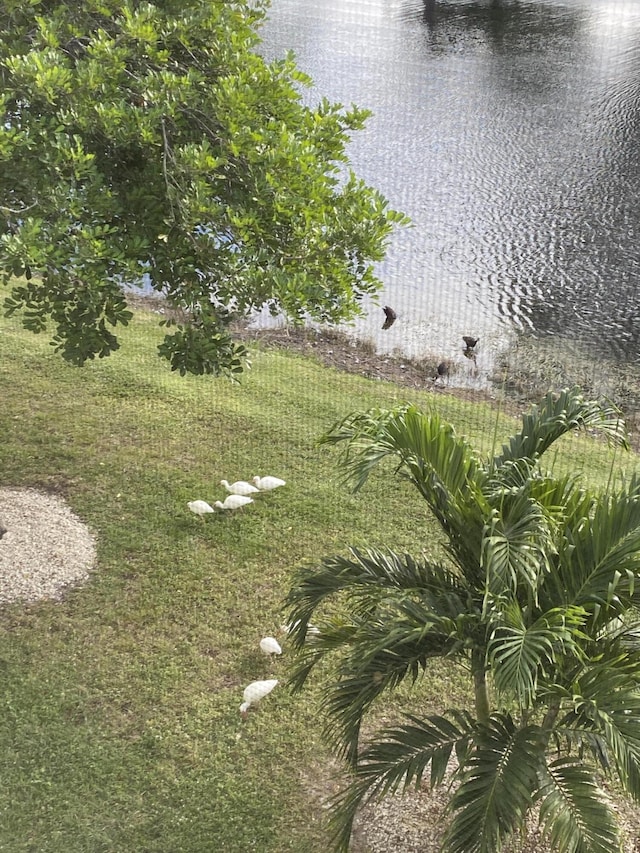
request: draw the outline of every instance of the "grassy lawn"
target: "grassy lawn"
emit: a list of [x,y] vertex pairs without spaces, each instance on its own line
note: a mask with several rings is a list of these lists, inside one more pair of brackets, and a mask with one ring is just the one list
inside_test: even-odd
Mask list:
[[[16,853],[151,853],[327,851],[318,795],[324,784],[327,762],[317,710],[322,686],[318,681],[300,697],[286,691],[288,648],[278,660],[268,660],[257,650],[260,637],[277,632],[291,572],[298,564],[363,543],[418,551],[438,548],[437,530],[408,486],[383,471],[355,497],[343,488],[332,451],[315,446],[318,435],[351,410],[409,400],[436,408],[477,446],[487,450],[508,436],[517,423],[485,406],[430,391],[418,392],[333,371],[309,359],[279,351],[252,350],[253,368],[236,387],[225,380],[176,376],[154,353],[161,334],[155,315],[140,313],[114,356],[79,369],[66,366],[43,338],[24,333],[14,321],[0,321],[0,467],[3,485],[42,488],[60,493],[98,536],[98,565],[88,584],[70,593],[63,601],[6,607],[0,625],[1,712],[0,717],[0,849]],[[287,487],[261,496],[243,512],[199,518],[187,511],[187,500],[224,498],[220,479],[246,479],[270,473],[287,479]],[[612,465],[630,473],[638,459],[582,437],[567,439],[554,463],[562,468],[583,469],[591,483],[607,484]],[[425,679],[379,711],[388,715],[407,698],[413,711],[465,700],[465,683],[451,668],[434,668]],[[283,682],[243,723],[238,711],[247,682],[274,677]]]

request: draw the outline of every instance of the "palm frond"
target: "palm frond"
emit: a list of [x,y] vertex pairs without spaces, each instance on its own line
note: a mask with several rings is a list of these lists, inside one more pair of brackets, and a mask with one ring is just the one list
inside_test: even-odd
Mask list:
[[397,459],[399,469],[417,486],[432,508],[448,503],[451,496],[461,493],[481,470],[475,452],[464,440],[456,435],[454,428],[435,414],[425,414],[412,405],[403,405],[390,410],[372,410],[362,413],[353,413],[337,424],[320,439],[320,443],[335,444],[346,442],[340,455],[341,466],[356,491],[363,487],[372,471],[384,458],[391,456]]
[[530,498],[536,501],[544,511],[550,522],[565,526],[575,520],[589,517],[596,501],[595,496],[580,486],[581,477],[580,473],[571,473],[562,477],[554,477],[541,475],[530,478],[526,485]]
[[[319,568],[299,570],[297,583],[289,592],[291,635],[299,654],[290,674],[290,686],[294,691],[301,689],[312,670],[328,656],[336,656],[336,681],[333,689],[326,693],[323,704],[327,714],[326,732],[339,753],[354,763],[357,757],[358,738],[363,715],[382,692],[395,687],[407,677],[416,679],[430,657],[452,655],[461,651],[470,636],[476,634],[479,612],[470,607],[471,599],[463,580],[445,567],[388,552],[351,550],[351,558],[337,557],[326,559]],[[318,608],[338,593],[345,607],[342,615],[316,618]],[[308,635],[312,618],[318,631]]]
[[356,492],[363,487],[374,468],[385,458],[398,453],[391,436],[387,434],[387,427],[397,419],[407,407],[400,407],[391,410],[374,409],[364,412],[355,412],[348,415],[320,437],[318,443],[335,445],[346,441],[345,447],[341,448],[340,465],[345,473],[345,480],[351,484]]
[[424,499],[449,540],[448,551],[463,571],[479,574],[480,551],[486,501],[482,490],[487,474],[473,450],[462,438],[457,436],[452,426],[442,421],[437,414],[425,414],[409,404],[389,410],[373,410],[349,415],[322,437],[321,443],[342,444],[340,461],[348,482],[357,490],[362,487],[375,467],[388,456],[397,460],[396,470],[411,481]]
[[482,565],[485,572],[486,593],[490,596],[499,596],[505,591],[515,594],[519,587],[523,587],[530,600],[536,600],[541,574],[548,572],[548,556],[554,551],[554,542],[545,514],[537,502],[530,499],[526,492],[507,492],[502,495],[499,507],[494,508],[486,522],[482,545]]
[[[559,654],[579,654],[579,641],[585,638],[582,629],[587,615],[581,608],[557,608],[541,615],[531,624],[527,625],[522,611],[516,602],[512,602],[500,612],[500,623],[496,625],[492,633],[487,650],[493,681],[498,692],[507,698],[514,697],[521,707],[530,707],[536,694],[539,677],[551,668]],[[495,613],[494,622],[498,619]]]
[[606,797],[595,781],[592,771],[577,758],[563,757],[546,765],[541,772],[541,786],[539,795],[541,823],[554,851],[558,853],[613,853],[622,849],[614,815],[606,802]]
[[612,762],[615,768],[617,777],[625,789],[636,801],[640,800],[640,698],[636,693],[635,697],[627,696],[624,708],[609,709],[607,714],[601,713],[600,718],[604,731],[604,735]]
[[299,649],[305,644],[309,624],[317,610],[328,600],[341,593],[345,593],[355,613],[373,612],[380,601],[395,591],[416,591],[425,606],[430,603],[432,607],[437,608],[437,601],[450,601],[459,597],[467,597],[463,581],[446,567],[425,559],[417,560],[408,554],[400,555],[392,551],[351,548],[349,557],[337,556],[324,558],[319,566],[298,568],[285,603],[289,610],[288,621],[293,627],[291,634],[294,646]]
[[640,799],[640,655],[637,651],[625,653],[623,644],[618,637],[614,642],[602,641],[598,646],[598,660],[592,662],[574,683],[572,706],[557,723],[556,732],[570,743],[584,742],[591,750],[593,757],[606,772],[614,769],[619,780],[626,790],[636,799]]
[[637,612],[633,612],[633,618],[628,614],[618,617],[609,621],[600,635],[612,642],[618,642],[621,648],[628,652],[640,652],[640,620],[637,616]]
[[640,604],[640,587],[635,580],[640,568],[640,499],[636,493],[624,491],[613,495],[608,499],[592,500],[594,508],[590,516],[568,517],[553,575],[548,580],[547,600],[572,602],[592,610],[597,606],[600,618],[594,623],[599,627],[629,606]]
[[324,601],[344,593],[354,614],[359,615],[374,613],[381,601],[399,592],[414,593],[424,606],[432,606],[438,613],[440,604],[446,604],[447,612],[455,615],[462,607],[461,600],[469,598],[463,580],[445,566],[425,559],[417,560],[410,555],[375,549],[360,550],[352,547],[349,557],[336,556],[325,558],[319,566],[298,568],[285,603],[289,606],[289,624],[294,626],[291,634],[295,648],[301,648],[306,642],[309,623]]
[[493,494],[501,495],[505,490],[522,488],[528,486],[531,480],[538,472],[538,465],[537,460],[524,458],[506,460],[499,468],[489,467],[487,480],[485,486],[485,493],[489,495]]
[[[358,738],[363,717],[376,699],[385,691],[395,689],[406,677],[414,681],[426,670],[429,658],[451,656],[463,649],[463,643],[458,635],[461,629],[460,621],[437,619],[424,612],[415,614],[417,618],[384,616],[378,619],[363,620],[348,652],[338,660],[336,682],[325,695],[323,703],[327,718],[325,733],[337,753],[353,764],[358,760]],[[323,631],[314,642],[323,642]]]
[[524,458],[536,460],[556,441],[570,431],[597,428],[605,434],[609,440],[628,449],[628,444],[625,426],[620,411],[610,403],[587,400],[578,388],[574,387],[563,391],[557,396],[550,392],[539,406],[534,407],[530,413],[524,415],[522,428],[519,433],[511,437],[509,444],[503,446],[501,455],[494,458],[492,468],[499,468],[508,462]]
[[467,758],[463,782],[453,796],[451,805],[454,815],[444,841],[443,850],[447,853],[495,853],[515,830],[521,827],[532,804],[538,787],[538,769],[543,764],[545,744],[542,730],[537,726],[516,727],[510,716],[496,714],[491,717],[489,725],[480,729],[474,748]]
[[383,730],[377,733],[372,744],[364,749],[350,785],[335,798],[331,824],[333,837],[338,851],[348,851],[353,821],[358,809],[365,803],[401,789],[405,790],[413,783],[418,786],[426,771],[430,770],[430,787],[441,784],[445,777],[449,761],[454,751],[461,762],[468,751],[475,728],[475,720],[465,712],[448,711],[445,715],[431,715],[424,719],[407,714],[408,724]]

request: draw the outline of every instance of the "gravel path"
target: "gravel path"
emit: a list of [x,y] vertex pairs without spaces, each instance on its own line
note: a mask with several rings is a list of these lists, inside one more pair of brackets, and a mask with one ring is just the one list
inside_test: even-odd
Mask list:
[[0,540],[0,603],[8,603],[20,600],[33,601],[42,598],[59,599],[67,587],[84,582],[95,561],[96,555],[94,538],[86,526],[70,509],[64,500],[58,496],[29,489],[3,488],[0,492],[0,523],[6,531]]

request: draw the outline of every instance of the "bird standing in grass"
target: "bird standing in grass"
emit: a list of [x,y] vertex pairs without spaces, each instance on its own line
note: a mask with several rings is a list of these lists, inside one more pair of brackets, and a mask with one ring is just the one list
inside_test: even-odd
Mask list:
[[248,504],[253,502],[253,499],[245,495],[231,494],[223,501],[216,501],[213,506],[221,510],[229,510],[238,509]]
[[280,645],[274,637],[268,636],[260,640],[259,647],[263,654],[268,655],[279,655],[282,653],[282,649]]
[[240,712],[245,719],[247,712],[251,706],[256,704],[263,698],[271,692],[278,683],[278,679],[270,679],[268,680],[255,681],[251,683],[244,689],[243,696],[244,701],[240,706]]
[[204,521],[204,515],[208,513],[213,513],[214,509],[206,501],[200,500],[196,500],[187,503],[188,507],[190,511],[200,516]]
[[269,491],[286,485],[286,481],[274,476],[266,476],[264,477],[254,476],[253,481],[258,490],[263,491]]
[[259,491],[257,487],[246,481],[237,481],[231,484],[230,485],[226,479],[224,479],[219,482],[231,494],[241,495],[245,496],[253,494]]
[[[280,630],[283,634],[288,635],[295,630],[300,623],[300,619],[295,621],[296,622],[283,624],[280,626]],[[320,630],[315,626],[311,624],[307,624],[306,637],[307,638],[320,635]]]

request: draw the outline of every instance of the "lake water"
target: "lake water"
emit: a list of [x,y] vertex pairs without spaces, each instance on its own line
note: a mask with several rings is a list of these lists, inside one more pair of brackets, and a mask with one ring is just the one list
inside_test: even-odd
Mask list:
[[[521,335],[577,346],[595,358],[626,364],[640,360],[640,2],[623,0],[475,0],[273,0],[260,49],[269,58],[293,49],[299,66],[313,78],[315,87],[304,95],[310,104],[322,95],[347,105],[353,102],[374,111],[365,131],[355,136],[349,150],[355,171],[413,219],[413,227],[396,232],[386,260],[377,269],[386,286],[380,303],[393,305],[399,318],[389,331],[381,331],[382,311],[376,306],[353,327],[356,336],[375,341],[381,351],[399,350],[413,357],[435,354],[459,363],[459,383],[482,385],[500,354],[513,347]],[[477,365],[462,358],[462,334],[479,336]]]

